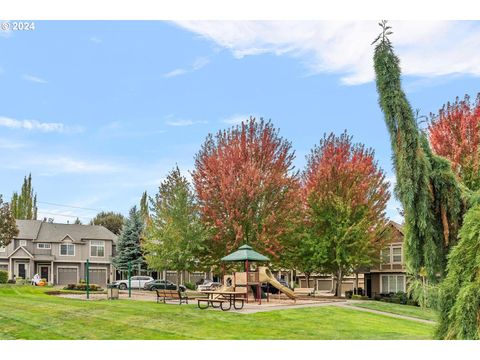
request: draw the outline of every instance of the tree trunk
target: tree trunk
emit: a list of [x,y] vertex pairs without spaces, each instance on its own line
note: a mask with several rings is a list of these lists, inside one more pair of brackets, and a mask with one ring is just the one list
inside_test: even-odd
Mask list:
[[343,273],[342,269],[339,269],[337,272],[337,280],[335,288],[335,295],[336,297],[340,297],[341,295],[341,291],[343,279]]
[[359,276],[358,272],[355,272],[355,280],[354,293],[358,295],[359,294],[358,285]]
[[306,283],[306,288],[309,288],[310,274],[311,273],[305,273]]

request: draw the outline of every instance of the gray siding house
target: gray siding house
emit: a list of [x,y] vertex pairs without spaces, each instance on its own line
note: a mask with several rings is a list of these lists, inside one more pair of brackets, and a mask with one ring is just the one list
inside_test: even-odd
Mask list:
[[114,253],[117,236],[104,227],[92,225],[60,224],[44,222],[37,220],[16,220],[19,233],[6,247],[0,248],[0,270],[8,271],[10,280],[14,277],[19,278],[30,279],[37,273],[50,283],[57,285],[65,285],[71,283],[76,283],[85,278],[86,260],[90,260],[90,282],[104,286],[109,282],[113,282],[115,272],[111,263]]

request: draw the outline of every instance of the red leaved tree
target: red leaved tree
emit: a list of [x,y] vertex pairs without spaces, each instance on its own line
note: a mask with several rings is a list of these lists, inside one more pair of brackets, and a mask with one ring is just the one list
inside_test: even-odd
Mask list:
[[479,160],[480,160],[479,146],[480,142],[480,93],[473,105],[467,95],[462,101],[457,98],[453,104],[447,103],[439,112],[438,116],[433,116],[428,126],[429,134],[429,138],[433,151],[437,154],[446,158],[451,161],[452,167],[462,182],[471,190],[477,190],[480,186]]
[[383,238],[381,234],[385,229],[386,222],[385,211],[390,195],[388,190],[389,185],[382,170],[378,166],[374,158],[374,152],[360,144],[352,144],[352,138],[345,133],[338,137],[333,134],[324,137],[307,158],[308,162],[303,175],[303,191],[306,210],[306,231],[308,235],[302,245],[302,252],[308,268],[317,271],[336,274],[335,295],[340,296],[340,285],[344,275],[354,272],[362,266],[368,266],[378,261]]
[[218,132],[215,136],[209,135],[195,159],[195,168],[192,175],[204,222],[212,229],[213,233],[209,247],[211,258],[215,261],[243,244],[249,244],[258,251],[264,253],[276,261],[284,248],[284,241],[293,228],[291,224],[299,208],[299,183],[298,176],[293,170],[294,153],[289,142],[282,138],[270,122],[258,121],[251,118],[240,125],[225,131]]

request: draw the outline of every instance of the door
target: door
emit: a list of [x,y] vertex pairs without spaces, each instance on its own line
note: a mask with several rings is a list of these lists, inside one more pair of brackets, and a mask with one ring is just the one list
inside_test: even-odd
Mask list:
[[105,269],[90,269],[89,272],[89,278],[90,284],[94,284],[105,287],[107,282],[106,279],[107,274],[107,270]]
[[57,281],[59,285],[76,284],[78,281],[78,269],[76,268],[60,267],[58,269],[58,277]]
[[41,279],[46,279],[47,283],[48,282],[50,281],[49,274],[49,268],[51,267],[44,265],[46,266],[40,266],[40,275]]
[[26,277],[26,264],[22,263],[19,263],[18,266],[18,277],[25,279]]

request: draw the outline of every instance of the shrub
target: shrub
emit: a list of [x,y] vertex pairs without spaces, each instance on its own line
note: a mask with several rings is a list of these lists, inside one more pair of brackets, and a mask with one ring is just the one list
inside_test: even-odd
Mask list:
[[[80,284],[69,284],[63,288],[65,289],[63,290],[69,290],[86,291],[86,287],[87,288],[86,284],[78,283]],[[89,286],[89,290],[92,291],[102,291],[102,288],[98,285],[94,284],[90,284]]]
[[7,283],[8,279],[8,272],[3,270],[0,270],[0,283],[4,284]]
[[352,295],[351,299],[354,300],[369,300],[368,296],[366,296],[354,294],[355,295]]
[[351,290],[347,290],[349,291],[345,291],[345,298],[350,299],[351,299],[353,295],[353,291]]
[[190,290],[194,290],[196,289],[196,285],[192,283],[188,282],[184,282],[186,283],[184,284],[186,288]]

